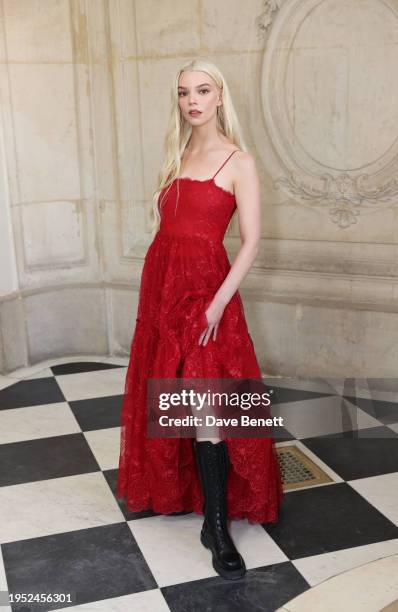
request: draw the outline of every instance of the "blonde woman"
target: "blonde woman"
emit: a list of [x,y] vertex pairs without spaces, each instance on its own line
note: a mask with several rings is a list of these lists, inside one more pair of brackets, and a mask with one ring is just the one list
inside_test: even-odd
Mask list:
[[[138,309],[127,374],[122,409],[120,460],[116,493],[131,511],[151,510],[162,515],[193,511],[204,516],[200,542],[212,551],[213,568],[225,579],[237,579],[245,574],[245,564],[229,534],[227,520],[245,518],[251,523],[277,522],[282,493],[281,477],[272,438],[227,438],[222,440],[216,435],[207,439],[181,438],[148,438],[146,428],[146,386],[148,378],[262,378],[245,318],[243,306],[238,289],[253,263],[258,250],[260,223],[260,204],[259,181],[253,157],[247,152],[227,84],[219,69],[207,60],[197,59],[184,65],[177,73],[172,86],[170,123],[165,143],[165,156],[158,187],[154,195],[154,227],[156,234],[147,252],[142,273]],[[222,240],[232,217],[237,212],[242,244],[231,266]]]

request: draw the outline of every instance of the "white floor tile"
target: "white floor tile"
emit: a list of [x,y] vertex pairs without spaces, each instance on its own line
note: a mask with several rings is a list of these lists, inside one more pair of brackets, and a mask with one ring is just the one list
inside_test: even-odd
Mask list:
[[398,526],[398,472],[348,481],[348,484],[351,486],[361,495],[381,512],[385,516],[396,525]]
[[105,470],[117,468],[119,464],[120,446],[120,427],[115,427],[113,428],[109,428],[84,432],[87,441],[96,459],[102,470]]
[[251,569],[264,566],[288,561],[288,558],[264,529],[261,525],[257,524],[252,525],[246,520],[234,520],[229,522],[230,533],[235,544],[244,559],[247,569]]
[[379,542],[373,544],[355,547],[323,554],[308,557],[291,561],[312,587],[336,575],[375,560],[393,555],[398,553],[398,539]]
[[22,409],[10,409],[0,411],[0,444],[36,439],[66,434],[79,433],[81,430],[69,406],[66,402],[62,402],[21,408]]
[[[200,532],[204,519],[195,513],[188,515],[175,517],[159,516],[129,521],[130,528],[156,580],[160,587],[218,575],[213,570],[211,552],[200,543]],[[286,561],[286,556],[273,541],[260,525],[251,525],[246,521],[230,521],[230,533],[239,551],[245,560],[248,569]],[[174,562],[170,563],[171,555]]]
[[8,375],[14,379],[21,380],[37,374],[42,371],[48,367],[48,362],[41,362],[41,363],[30,366],[23,367],[13,371]]
[[395,432],[398,433],[398,423],[392,423],[394,424],[390,424],[387,426]]
[[65,398],[69,401],[78,400],[106,396],[118,395],[123,393],[126,374],[126,368],[114,368],[110,369],[55,376]]
[[4,389],[16,383],[16,380],[11,377],[1,376],[0,374],[0,390],[3,389]]
[[215,576],[216,574],[212,566],[210,552],[204,548],[199,539],[203,520],[199,515],[192,514],[175,517],[160,516],[128,521],[129,526],[157,582],[160,587]]
[[83,604],[76,606],[64,608],[58,608],[57,610],[64,610],[80,612],[169,612],[170,610],[159,588],[151,590],[109,599],[97,601],[97,602]]
[[8,542],[108,524],[123,521],[124,517],[102,473],[101,472],[72,476],[10,486],[0,487],[0,506],[1,510],[0,531],[0,543]]
[[374,561],[338,575],[306,591],[297,597],[284,604],[284,608],[290,612],[336,612],[336,610],[346,610],[352,612],[377,612],[398,598],[398,555],[388,557]]
[[36,379],[41,378],[51,377],[54,375],[53,374],[50,368],[45,368],[41,370],[24,378],[24,380]]
[[105,363],[117,365],[128,366],[129,362],[129,358],[128,356],[124,357],[120,356],[120,357],[115,356],[113,357],[108,357],[102,361]]

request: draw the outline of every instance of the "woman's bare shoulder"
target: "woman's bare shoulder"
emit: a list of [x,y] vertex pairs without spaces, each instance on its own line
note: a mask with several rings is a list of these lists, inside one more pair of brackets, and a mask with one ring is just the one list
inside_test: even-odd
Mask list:
[[235,160],[238,164],[239,165],[246,166],[255,165],[255,161],[253,155],[249,152],[238,149],[234,149],[236,150],[236,154],[234,156]]
[[235,154],[232,159],[234,158],[234,173],[237,178],[243,175],[251,175],[256,174],[256,163],[254,158],[252,154],[246,151],[237,150]]

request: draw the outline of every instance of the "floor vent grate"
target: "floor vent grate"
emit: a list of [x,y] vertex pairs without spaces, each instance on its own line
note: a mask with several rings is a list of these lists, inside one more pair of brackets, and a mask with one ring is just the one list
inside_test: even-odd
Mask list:
[[284,490],[288,490],[297,488],[308,487],[324,483],[333,481],[331,477],[327,474],[304,453],[296,445],[287,445],[289,446],[277,447],[277,452]]

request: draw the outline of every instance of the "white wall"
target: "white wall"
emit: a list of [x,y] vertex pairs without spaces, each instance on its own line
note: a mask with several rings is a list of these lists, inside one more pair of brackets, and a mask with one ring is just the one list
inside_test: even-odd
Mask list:
[[18,288],[18,282],[14,244],[12,227],[10,213],[10,206],[7,176],[7,166],[5,157],[3,133],[0,130],[0,271],[0,297],[15,292]]
[[[263,215],[261,251],[255,266],[242,287],[248,321],[262,367],[270,373],[340,376],[395,376],[398,359],[398,198],[397,169],[398,81],[391,78],[398,63],[398,6],[396,1],[345,0],[320,3],[316,0],[287,0],[280,2],[213,0],[94,0],[3,0],[0,4],[0,79],[4,141],[0,200],[2,261],[0,319],[4,371],[52,356],[80,353],[128,353],[133,329],[141,269],[149,241],[148,212],[161,158],[169,104],[169,88],[175,72],[188,57],[207,56],[219,65],[228,81],[247,142],[255,157],[261,178]],[[236,229],[224,241],[232,257],[240,245]]]

